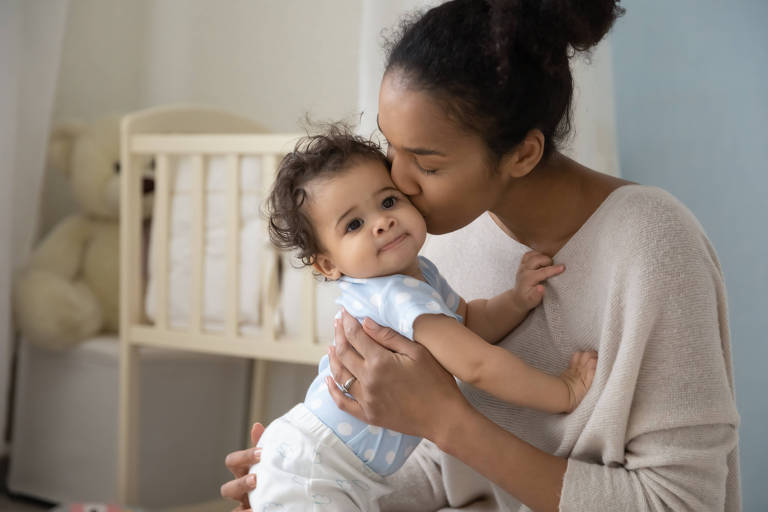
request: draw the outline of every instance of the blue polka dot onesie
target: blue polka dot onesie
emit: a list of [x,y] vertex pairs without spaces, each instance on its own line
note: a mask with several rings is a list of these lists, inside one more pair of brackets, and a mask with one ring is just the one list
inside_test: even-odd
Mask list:
[[[268,427],[260,442],[263,447],[262,462],[253,466],[251,472],[257,472],[259,485],[251,494],[251,504],[254,511],[269,510],[343,510],[373,510],[375,500],[388,491],[384,477],[400,468],[421,439],[367,424],[337,408],[326,387],[325,377],[331,375],[327,355],[320,361],[318,374],[310,386],[303,402]],[[456,312],[460,299],[428,258],[419,256],[419,265],[426,282],[404,275],[398,275],[361,279],[342,276],[339,281],[342,296],[336,301],[361,322],[366,316],[381,325],[390,327],[409,339],[413,339],[413,323],[422,314],[443,314],[464,321]],[[283,493],[275,480],[287,480],[297,493]],[[314,508],[298,505],[301,492]],[[272,450],[276,459],[269,463],[267,450]],[[275,493],[266,496],[267,487],[274,488]],[[347,467],[332,467],[341,464]]]

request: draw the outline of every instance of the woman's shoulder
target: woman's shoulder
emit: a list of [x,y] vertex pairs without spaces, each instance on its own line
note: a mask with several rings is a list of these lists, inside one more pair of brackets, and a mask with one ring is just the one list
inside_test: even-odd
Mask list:
[[669,192],[659,187],[635,184],[630,184],[617,188],[609,195],[596,213],[601,213],[599,221],[603,229],[612,229],[620,232],[624,232],[635,238],[639,235],[644,234],[653,238],[666,237],[685,232],[704,234],[704,229],[694,215],[682,202]]
[[615,251],[630,261],[639,259],[655,261],[674,255],[676,259],[687,257],[697,259],[701,257],[716,261],[716,256],[703,227],[690,210],[676,196],[661,188],[653,186],[632,184],[619,187],[611,193],[599,210],[598,228],[594,233],[596,238],[608,243],[609,250]]

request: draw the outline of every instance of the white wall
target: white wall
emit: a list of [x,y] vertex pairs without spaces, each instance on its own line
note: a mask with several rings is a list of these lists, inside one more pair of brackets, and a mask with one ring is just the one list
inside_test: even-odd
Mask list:
[[282,0],[278,2],[245,0],[165,0],[161,2],[150,0],[74,0],[71,5],[68,26],[64,44],[54,118],[91,117],[115,110],[129,110],[170,102],[199,102],[226,108],[254,118],[274,131],[293,131],[306,110],[319,118],[336,118],[355,114],[357,106],[357,64],[360,6],[355,0]]
[[20,0],[8,0],[0,3],[0,98],[0,209],[0,454],[5,454],[4,431],[7,415],[7,393],[13,349],[10,308],[10,294],[13,272],[22,265],[29,251],[35,235],[38,218],[40,192],[56,75],[58,71],[59,51],[69,1],[60,1],[50,5],[38,2],[24,2]]

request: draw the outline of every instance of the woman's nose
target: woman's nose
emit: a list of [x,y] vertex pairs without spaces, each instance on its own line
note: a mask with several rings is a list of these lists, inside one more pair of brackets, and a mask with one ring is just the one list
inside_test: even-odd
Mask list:
[[396,187],[405,194],[409,196],[418,195],[421,191],[419,184],[414,178],[412,174],[413,170],[403,158],[393,158],[391,168],[391,177]]

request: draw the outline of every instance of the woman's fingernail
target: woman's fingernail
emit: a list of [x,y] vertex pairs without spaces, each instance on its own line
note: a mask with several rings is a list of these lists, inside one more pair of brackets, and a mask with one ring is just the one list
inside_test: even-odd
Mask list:
[[261,449],[254,449],[253,452],[254,457],[258,459],[259,458],[260,458],[261,453]]
[[252,474],[247,477],[246,482],[249,486],[254,487],[256,486],[256,475],[255,475]]

